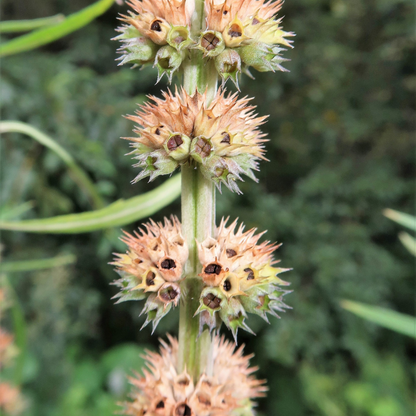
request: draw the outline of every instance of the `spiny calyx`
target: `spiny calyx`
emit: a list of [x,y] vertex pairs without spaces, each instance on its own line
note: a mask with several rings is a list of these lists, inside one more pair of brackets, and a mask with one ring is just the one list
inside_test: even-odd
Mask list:
[[168,335],[169,343],[162,342],[160,353],[148,352],[145,357],[149,370],[143,369],[143,376],[137,375],[129,379],[135,390],[131,396],[133,400],[124,404],[123,414],[133,416],[186,416],[208,416],[253,415],[254,399],[263,396],[267,389],[264,385],[264,380],[257,380],[252,374],[258,368],[249,366],[249,360],[252,356],[243,356],[243,346],[234,352],[234,346],[223,338],[216,337],[213,339],[212,354],[213,358],[212,375],[208,376],[204,371],[195,381],[186,370],[179,372],[177,367],[178,363],[178,341]]
[[[223,219],[217,229],[215,238],[208,238],[202,242],[198,242],[198,254],[202,269],[199,275],[205,284],[200,297],[200,305],[196,313],[205,313],[205,324],[211,329],[215,327],[215,323],[218,316],[232,332],[236,339],[238,328],[252,332],[245,322],[248,313],[257,314],[268,322],[267,314],[278,316],[275,311],[284,312],[284,308],[289,308],[282,300],[283,296],[291,292],[281,288],[290,284],[277,277],[280,273],[290,270],[281,268],[275,266],[278,261],[273,260],[273,252],[281,245],[271,244],[268,240],[259,244],[259,240],[264,233],[255,234],[256,228],[245,232],[243,223],[237,228],[237,220],[227,227],[228,219]],[[212,321],[206,319],[207,312]]]
[[258,117],[254,112],[255,107],[249,104],[250,99],[246,97],[239,99],[237,94],[226,94],[224,90],[219,91],[210,105],[206,105],[206,95],[198,92],[191,96],[182,89],[179,91],[163,93],[163,99],[148,97],[154,102],[144,104],[135,115],[126,117],[139,125],[134,131],[139,137],[128,138],[132,143],[133,150],[131,153],[138,162],[135,166],[143,169],[134,181],[147,177],[150,181],[161,175],[170,174],[183,163],[199,164],[203,175],[214,182],[220,190],[222,183],[233,191],[240,192],[237,182],[243,174],[256,181],[253,171],[258,170],[258,163],[260,159],[266,160],[264,156],[264,135],[259,129],[267,117]]
[[116,254],[117,257],[113,263],[121,277],[113,283],[121,289],[114,298],[118,299],[117,303],[129,300],[138,300],[147,299],[142,313],[147,313],[147,318],[143,327],[152,321],[154,330],[162,317],[166,315],[173,306],[177,306],[181,295],[180,281],[183,277],[183,268],[188,258],[188,247],[181,233],[181,225],[177,218],[172,216],[170,220],[165,218],[164,224],[151,221],[133,235],[127,233],[120,239],[129,246],[126,254]]
[[[275,17],[282,7],[282,1],[252,0],[205,0],[205,6],[206,22],[207,30],[200,35],[199,50],[206,46],[204,56],[214,58],[217,70],[224,82],[230,77],[238,88],[238,76],[242,71],[251,76],[248,68],[252,67],[259,71],[287,71],[280,64],[288,59],[281,58],[280,53],[285,50],[277,45],[281,44],[287,47],[292,47],[292,41],[285,38],[294,36],[294,32],[286,32],[282,30],[281,24],[282,18]],[[212,43],[203,42],[209,34],[215,34],[216,39],[221,39],[223,47],[212,49]]]
[[120,60],[120,66],[127,63],[136,66],[151,64],[158,68],[158,82],[165,73],[171,83],[174,72],[179,70],[185,57],[184,51],[195,43],[190,36],[190,28],[192,12],[186,4],[186,0],[130,0],[129,4],[133,10],[127,15],[122,15],[121,20],[124,24],[116,30],[121,34],[113,39],[123,42],[118,51],[121,55]]

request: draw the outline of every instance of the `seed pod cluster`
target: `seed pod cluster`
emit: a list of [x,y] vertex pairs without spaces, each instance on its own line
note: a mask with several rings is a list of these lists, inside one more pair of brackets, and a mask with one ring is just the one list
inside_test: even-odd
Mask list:
[[238,86],[239,75],[243,72],[252,76],[248,68],[252,67],[260,72],[271,71],[287,71],[281,64],[288,59],[281,58],[281,52],[285,50],[280,45],[291,47],[292,41],[285,38],[294,36],[293,32],[283,32],[281,25],[282,18],[275,17],[282,5],[282,1],[252,0],[205,0],[206,29],[192,40],[190,26],[193,9],[191,11],[185,0],[131,0],[128,4],[134,10],[120,17],[124,24],[116,30],[121,33],[113,39],[121,41],[122,45],[119,50],[121,65],[128,63],[137,66],[151,64],[158,69],[158,81],[166,74],[170,83],[174,73],[181,69],[182,63],[185,59],[189,49],[200,49],[206,59],[215,59],[215,66],[224,83],[230,78]]
[[238,99],[237,94],[226,94],[224,90],[219,91],[210,105],[206,105],[206,95],[196,92],[192,97],[182,89],[179,91],[163,93],[163,99],[148,97],[154,102],[144,104],[135,115],[126,117],[137,123],[138,127],[134,131],[139,137],[130,138],[134,150],[130,153],[139,161],[135,166],[143,169],[134,181],[147,177],[150,181],[161,175],[170,174],[179,166],[185,163],[199,164],[203,175],[213,181],[220,190],[222,183],[234,192],[241,192],[235,180],[241,180],[242,173],[256,181],[253,170],[258,170],[258,160],[265,159],[264,136],[259,129],[267,117],[258,117],[254,112],[255,107],[249,104],[250,99],[246,98]]
[[137,66],[153,64],[159,71],[158,81],[165,73],[171,82],[174,73],[180,68],[185,55],[185,50],[195,43],[190,39],[190,23],[192,12],[186,6],[186,0],[130,0],[129,4],[133,10],[127,15],[122,15],[121,20],[125,23],[116,30],[121,34],[113,39],[123,42],[119,52],[123,56],[119,57],[120,65],[128,63]]
[[267,389],[264,385],[264,380],[257,380],[251,375],[258,368],[249,368],[249,356],[244,357],[242,346],[236,352],[233,345],[221,338],[215,337],[213,341],[213,363],[212,374],[203,373],[198,380],[193,380],[186,370],[180,373],[177,371],[178,349],[178,341],[169,336],[169,343],[162,342],[160,353],[147,352],[146,359],[149,370],[143,370],[143,376],[137,375],[129,380],[136,390],[131,396],[132,401],[124,404],[124,414],[132,416],[206,416],[253,415],[254,398],[262,397]]
[[146,300],[142,313],[147,313],[147,318],[143,327],[152,321],[154,330],[162,317],[166,315],[173,306],[177,306],[180,298],[181,292],[179,283],[183,276],[183,268],[188,258],[188,247],[181,233],[181,225],[177,218],[172,216],[170,220],[165,218],[164,224],[151,221],[133,235],[127,233],[120,239],[128,245],[127,254],[116,254],[117,258],[112,263],[121,277],[113,283],[121,290],[114,298],[118,299],[117,303],[130,300]]
[[[252,332],[245,322],[248,313],[257,314],[268,322],[267,314],[277,316],[276,311],[282,312],[288,307],[282,300],[283,296],[291,291],[281,288],[290,284],[276,276],[291,269],[280,268],[275,266],[278,261],[273,260],[272,254],[280,245],[272,244],[268,241],[258,244],[260,237],[265,233],[255,234],[256,228],[245,232],[243,223],[237,228],[237,220],[227,227],[227,219],[223,219],[217,229],[215,238],[209,238],[198,244],[199,259],[202,266],[201,276],[205,284],[200,297],[200,305],[197,313],[204,313],[204,321],[210,329],[216,327],[218,316],[232,332],[236,339],[238,328]],[[211,322],[207,317],[207,312],[211,318]]]
[[224,82],[230,77],[238,87],[238,76],[242,71],[251,76],[248,68],[252,67],[260,72],[271,71],[287,71],[280,64],[288,59],[282,58],[280,54],[284,49],[277,45],[292,47],[292,41],[285,38],[294,36],[294,32],[286,32],[282,30],[281,24],[282,18],[277,18],[276,14],[281,9],[283,1],[253,0],[205,0],[206,24],[207,28],[200,38],[198,46],[203,52],[205,56],[214,59],[217,70]]

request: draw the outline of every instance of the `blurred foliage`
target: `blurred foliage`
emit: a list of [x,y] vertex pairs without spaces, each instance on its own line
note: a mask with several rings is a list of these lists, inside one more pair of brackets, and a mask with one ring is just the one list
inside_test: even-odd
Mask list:
[[[285,29],[296,31],[295,49],[288,52],[290,74],[256,74],[256,82],[245,78],[241,86],[243,93],[254,97],[260,113],[272,115],[264,128],[269,133],[268,158],[273,162],[261,164],[260,185],[247,182],[242,185],[243,197],[226,192],[218,196],[218,216],[233,214],[251,226],[269,230],[267,239],[285,242],[278,254],[284,267],[294,267],[288,276],[294,291],[286,301],[294,308],[269,326],[253,318],[257,337],[242,337],[247,353],[256,353],[253,363],[260,365],[259,377],[267,378],[270,389],[268,398],[260,401],[259,413],[264,416],[376,416],[411,415],[414,401],[414,366],[415,346],[411,339],[361,320],[338,306],[342,298],[385,307],[414,316],[414,272],[412,259],[396,237],[399,227],[381,215],[385,206],[410,213],[414,207],[414,97],[416,82],[414,71],[414,6],[405,0],[289,0],[284,3]],[[141,367],[138,354],[146,343],[156,348],[157,341],[148,328],[140,332],[139,304],[129,303],[114,306],[110,299],[115,293],[112,285],[111,252],[119,248],[119,229],[80,235],[41,235],[2,231],[3,258],[7,261],[54,257],[63,251],[74,253],[77,263],[49,270],[13,274],[12,282],[20,300],[28,327],[23,390],[31,405],[26,415],[41,416],[99,414],[110,415],[125,392],[124,373]],[[132,124],[120,115],[131,114],[148,93],[159,94],[166,84],[154,85],[156,75],[151,68],[141,71],[116,68],[116,44],[108,40],[113,37],[117,13],[126,7],[115,6],[89,26],[41,49],[3,59],[0,95],[3,119],[25,121],[56,139],[88,174],[106,203],[144,193],[160,184],[129,184],[137,173],[131,166],[128,144],[118,138],[131,135]],[[7,133],[1,139],[2,203],[11,208],[35,200],[34,209],[21,211],[19,219],[40,218],[90,210],[86,196],[69,177],[63,161],[37,143]],[[2,0],[2,19],[32,19],[61,13],[68,15],[91,4],[85,0],[47,0],[36,2]],[[178,315],[163,319],[156,333],[176,332]],[[172,212],[179,214],[179,201],[153,216],[156,220]],[[122,362],[123,378],[114,365]],[[138,223],[123,228],[131,231]]]

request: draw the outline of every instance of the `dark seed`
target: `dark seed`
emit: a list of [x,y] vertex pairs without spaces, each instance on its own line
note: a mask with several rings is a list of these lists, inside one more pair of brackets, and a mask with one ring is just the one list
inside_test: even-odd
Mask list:
[[229,280],[226,280],[223,285],[224,290],[228,292],[229,291],[231,290],[231,284]]
[[175,289],[171,288],[170,288],[161,293],[160,296],[165,302],[170,302],[176,298],[179,294]]
[[175,416],[190,416],[192,415],[192,411],[190,407],[187,404],[183,403],[177,407],[175,412]]
[[155,284],[154,282],[155,276],[156,278],[155,273],[151,272],[149,272],[146,277],[146,282],[147,286],[151,286]]
[[161,21],[157,20],[153,22],[151,26],[151,30],[159,32],[163,31],[162,30],[160,24],[161,23],[162,23]]
[[228,11],[226,10],[224,10],[223,14],[226,15],[228,14]]
[[168,141],[167,146],[170,151],[176,150],[181,144],[182,146],[183,141],[180,135],[174,135],[176,136],[172,136]]
[[214,34],[210,33],[208,33],[202,38],[201,43],[202,47],[209,51],[213,50],[220,42],[220,38],[219,40]]
[[253,280],[254,278],[254,274],[253,270],[249,268],[245,268],[244,270],[247,274],[248,272],[247,280]]
[[231,249],[226,249],[226,253],[228,258],[235,257],[233,256],[237,255],[237,252],[235,250]]
[[156,135],[160,135],[160,130],[158,127],[155,132]]
[[176,268],[176,264],[174,260],[172,259],[166,259],[162,261],[161,266],[164,269],[169,269]]
[[223,138],[220,143],[223,143],[230,144],[230,140],[231,140],[230,136],[227,132],[223,132],[223,134],[222,132]]
[[165,405],[163,400],[162,400],[156,405],[156,409],[161,409],[165,408]]
[[261,22],[257,19],[255,17],[252,22],[252,25],[256,25]]
[[139,259],[135,258],[137,259],[134,259],[134,262],[137,264],[141,264],[143,261]]
[[219,265],[214,263],[207,265],[204,271],[207,274],[214,274],[218,275],[221,273],[222,267]]
[[202,138],[198,138],[197,141],[195,148],[195,151],[200,154],[203,158],[205,158],[209,156],[211,151],[211,146],[207,141]]
[[212,309],[216,309],[220,306],[221,300],[221,299],[215,296],[215,295],[211,293],[209,294],[203,298],[203,301],[204,305]]
[[233,38],[237,37],[241,37],[242,35],[242,34],[241,30],[239,26],[235,24],[233,24],[228,32],[229,35]]

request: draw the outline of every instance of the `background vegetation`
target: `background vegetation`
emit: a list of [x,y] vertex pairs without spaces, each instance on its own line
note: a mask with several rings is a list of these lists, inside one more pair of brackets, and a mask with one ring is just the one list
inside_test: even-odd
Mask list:
[[[269,133],[268,156],[270,163],[262,163],[258,186],[248,181],[242,185],[243,197],[224,190],[218,197],[218,217],[232,213],[251,227],[268,230],[267,239],[285,242],[278,254],[284,267],[295,268],[285,276],[294,291],[286,300],[294,308],[270,325],[250,316],[250,322],[258,337],[240,335],[248,353],[255,352],[253,363],[261,366],[257,376],[267,378],[271,393],[258,404],[262,416],[410,416],[414,407],[414,340],[363,320],[339,307],[343,298],[386,307],[414,316],[414,260],[396,238],[400,227],[381,215],[387,206],[411,214],[414,208],[414,136],[415,48],[413,3],[403,0],[287,0],[283,9],[285,29],[296,31],[295,49],[287,52],[289,74],[256,74],[256,82],[243,77],[242,92],[254,97],[260,114],[272,115],[264,129]],[[45,270],[6,273],[16,293],[15,308],[20,305],[24,320],[10,320],[9,327],[18,331],[21,342],[21,381],[28,404],[26,416],[58,416],[111,415],[128,390],[125,374],[141,367],[140,353],[144,347],[157,348],[157,337],[151,337],[149,327],[141,331],[140,302],[114,305],[110,298],[117,292],[109,284],[116,276],[109,264],[114,250],[124,250],[117,239],[120,229],[72,235],[34,234],[2,231],[3,261],[16,261],[47,258],[68,253],[74,255],[77,262]],[[136,173],[127,154],[128,144],[119,137],[130,135],[133,125],[121,116],[131,114],[148,93],[159,94],[166,84],[154,85],[155,73],[151,68],[141,71],[116,67],[116,42],[111,42],[118,13],[127,7],[116,5],[89,26],[40,49],[2,59],[1,102],[2,119],[24,121],[55,138],[86,171],[107,203],[141,194],[164,182],[129,184]],[[69,175],[64,163],[53,153],[24,135],[6,134],[1,138],[2,212],[33,200],[33,208],[19,218],[38,218],[91,210],[90,202]],[[44,0],[37,2],[2,0],[2,19],[29,19],[63,13],[67,15],[90,4],[89,0]],[[163,319],[156,332],[159,336],[176,331],[178,315]],[[157,220],[172,212],[180,214],[179,200],[152,217]],[[16,367],[9,370],[8,376],[16,377]],[[139,222],[123,228],[131,232]]]

